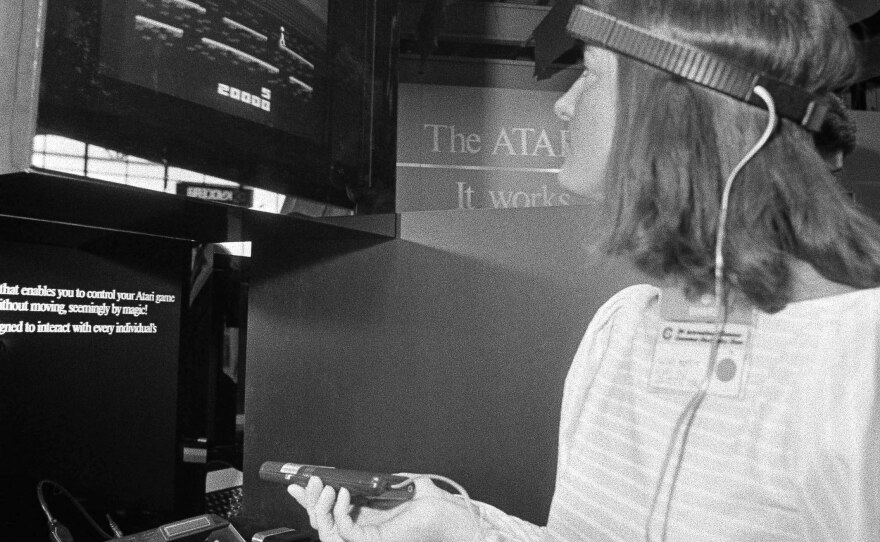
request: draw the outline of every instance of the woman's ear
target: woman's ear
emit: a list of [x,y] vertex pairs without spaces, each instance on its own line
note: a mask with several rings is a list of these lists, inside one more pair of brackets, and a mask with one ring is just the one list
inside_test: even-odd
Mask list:
[[843,167],[844,154],[842,150],[835,151],[828,159],[829,166],[832,173],[837,173],[841,171]]

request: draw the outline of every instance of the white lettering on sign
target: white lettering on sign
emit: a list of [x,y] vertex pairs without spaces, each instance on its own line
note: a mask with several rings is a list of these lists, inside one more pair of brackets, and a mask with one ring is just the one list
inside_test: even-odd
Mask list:
[[557,145],[558,153],[550,141],[549,136],[544,128],[539,131],[533,128],[520,128],[514,127],[509,129],[502,127],[491,154],[497,155],[503,150],[506,155],[513,156],[544,156],[551,157],[564,156],[565,144],[567,137],[566,131],[560,131],[560,140]]
[[425,124],[422,129],[431,129],[432,144],[432,148],[431,152],[438,153],[443,152],[476,154],[480,152],[482,147],[481,136],[475,133],[466,134],[462,132],[457,131],[455,125],[429,124]]
[[[558,135],[554,132],[549,133],[546,129],[526,127],[501,127],[489,154],[494,155],[525,157],[547,157],[552,158],[565,157],[567,153],[569,135],[568,130],[559,130]],[[490,149],[483,147],[483,138],[482,134],[463,131],[455,125],[425,123],[422,128],[427,134],[431,153],[466,154],[475,155]]]
[[[488,195],[491,201],[492,208],[499,209],[537,207],[560,206],[570,205],[570,194],[563,192],[555,192],[545,184],[537,191],[489,190]],[[458,209],[475,210],[474,201],[475,190],[465,182],[457,182],[458,194]]]

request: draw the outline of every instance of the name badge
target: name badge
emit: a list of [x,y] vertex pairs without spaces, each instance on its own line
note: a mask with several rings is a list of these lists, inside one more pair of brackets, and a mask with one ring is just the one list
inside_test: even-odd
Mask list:
[[[697,302],[689,302],[678,292],[664,290],[661,300],[661,319],[648,378],[649,390],[659,392],[696,392],[704,382],[712,351],[712,342],[715,338],[716,326],[714,322],[714,300],[709,296]],[[708,393],[718,397],[738,398],[742,395],[749,362],[750,340],[753,329],[754,312],[741,306],[735,306],[730,311],[720,339],[714,369],[709,382]]]

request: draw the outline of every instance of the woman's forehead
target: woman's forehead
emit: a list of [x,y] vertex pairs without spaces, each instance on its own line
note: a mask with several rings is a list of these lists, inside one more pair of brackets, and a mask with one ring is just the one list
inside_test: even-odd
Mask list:
[[606,66],[614,62],[615,58],[615,54],[604,48],[589,44],[585,44],[582,52],[583,62],[588,65]]
[[607,49],[589,42],[585,42],[582,47],[582,52],[584,56],[590,55],[592,57],[609,53]]

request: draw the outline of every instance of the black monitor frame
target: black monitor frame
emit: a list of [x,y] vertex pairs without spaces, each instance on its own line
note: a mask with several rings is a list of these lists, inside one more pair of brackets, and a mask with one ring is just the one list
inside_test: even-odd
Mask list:
[[189,101],[147,89],[107,75],[100,59],[101,34],[78,19],[99,14],[103,0],[14,0],[0,5],[0,16],[6,22],[0,36],[0,106],[10,121],[0,123],[0,173],[30,171],[33,136],[42,133],[59,134],[124,153],[283,194],[348,208],[360,213],[393,211],[396,135],[397,0],[329,0],[325,63],[316,86],[325,94],[307,129],[296,133],[275,129]]

